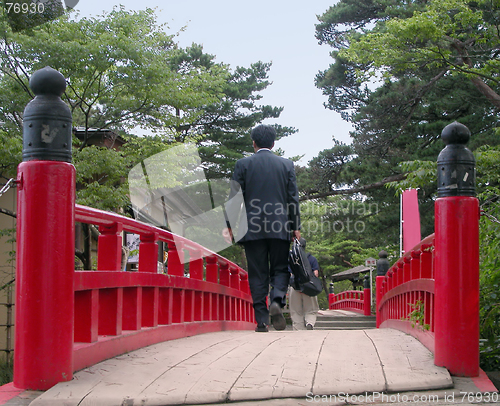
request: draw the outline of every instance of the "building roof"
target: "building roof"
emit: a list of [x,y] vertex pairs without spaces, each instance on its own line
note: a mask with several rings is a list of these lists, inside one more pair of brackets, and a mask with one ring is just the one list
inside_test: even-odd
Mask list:
[[84,127],[74,127],[73,130],[74,135],[81,141],[85,140],[85,136],[87,136],[87,141],[88,145],[106,146],[107,148],[120,149],[122,145],[127,141],[114,131],[109,129],[104,129],[88,128],[86,133]]
[[344,280],[351,280],[357,277],[359,280],[359,274],[365,273],[369,272],[372,268],[364,266],[365,265],[362,265],[355,267],[339,273],[333,275],[331,279],[332,279],[332,282],[336,282]]

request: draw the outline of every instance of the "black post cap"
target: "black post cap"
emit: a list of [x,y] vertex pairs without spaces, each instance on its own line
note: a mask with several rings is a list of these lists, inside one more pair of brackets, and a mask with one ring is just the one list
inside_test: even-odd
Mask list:
[[438,197],[459,196],[475,196],[475,159],[473,153],[464,145],[469,141],[471,134],[469,129],[464,125],[457,122],[453,122],[445,127],[442,131],[441,137],[446,146],[440,153],[437,160],[438,172],[437,176],[438,186]]
[[363,288],[366,289],[371,289],[370,283],[370,279],[369,275],[366,275],[364,278],[363,284]]
[[52,95],[60,97],[64,92],[66,88],[66,81],[63,75],[58,71],[54,69],[49,66],[47,66],[33,73],[29,80],[29,85],[31,89],[35,95]]
[[40,160],[71,162],[72,156],[71,148],[72,134],[72,117],[70,108],[60,99],[66,88],[66,80],[61,73],[48,66],[33,73],[29,81],[30,86],[36,97],[29,102],[24,111],[23,120],[23,161]]
[[378,255],[379,255],[379,259],[378,259],[376,264],[377,272],[377,276],[385,276],[385,275],[390,267],[390,264],[387,258],[388,254],[385,250],[381,250]]

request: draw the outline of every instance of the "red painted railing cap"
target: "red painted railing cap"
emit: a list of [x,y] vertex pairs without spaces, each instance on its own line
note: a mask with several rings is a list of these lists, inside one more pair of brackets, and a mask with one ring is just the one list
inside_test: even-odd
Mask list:
[[122,232],[123,230],[123,224],[119,223],[113,223],[109,225],[100,225],[99,228],[99,232],[103,234],[118,234]]
[[154,232],[146,234],[141,234],[140,237],[140,241],[143,242],[157,242],[159,238],[159,234],[157,232]]
[[421,254],[421,250],[414,250],[416,251],[411,251],[411,258],[417,259],[419,258]]

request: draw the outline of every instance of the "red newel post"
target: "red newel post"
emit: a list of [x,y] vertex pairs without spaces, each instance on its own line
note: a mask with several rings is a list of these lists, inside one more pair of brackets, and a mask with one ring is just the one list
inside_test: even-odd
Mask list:
[[473,153],[464,146],[470,138],[470,131],[463,125],[455,122],[445,127],[442,133],[443,140],[447,145],[441,152],[438,158],[438,198],[435,204],[435,342],[435,364],[447,368],[453,376],[479,376],[479,204],[475,194],[475,163]]
[[385,279],[385,276],[390,267],[390,264],[387,258],[389,254],[385,250],[379,251],[379,258],[376,265],[377,270],[376,283],[376,326],[378,329],[382,322],[381,315],[379,309],[380,303],[383,296],[383,287],[382,285]]
[[364,282],[363,298],[364,302],[363,304],[364,314],[366,316],[370,316],[371,314],[371,294],[370,277],[365,275]]
[[73,368],[74,276],[74,243],[75,169],[71,162],[72,117],[69,108],[60,98],[66,87],[65,78],[49,66],[34,73],[30,80],[30,86],[36,96],[26,107],[24,112],[23,135],[23,161],[18,168],[17,244],[16,315],[14,366],[14,385],[19,388],[37,390],[47,390],[58,382],[71,380]]
[[329,305],[329,309],[332,309],[332,306],[334,302],[335,293],[334,292],[334,285],[332,281],[330,284],[328,297]]

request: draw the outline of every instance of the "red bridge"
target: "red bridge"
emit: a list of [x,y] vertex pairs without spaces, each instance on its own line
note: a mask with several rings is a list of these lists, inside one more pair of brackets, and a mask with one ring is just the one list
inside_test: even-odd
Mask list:
[[[476,393],[497,392],[479,368],[479,250],[478,230],[479,208],[477,199],[469,195],[443,195],[436,200],[436,235],[429,236],[395,263],[384,276],[376,276],[376,330],[253,333],[255,324],[247,274],[237,265],[197,244],[159,228],[119,215],[75,204],[75,169],[71,163],[45,156],[51,153],[25,144],[25,155],[18,172],[17,280],[14,382],[4,387],[4,394],[35,393],[33,405],[79,404],[125,405],[194,404],[279,398],[304,398],[308,401],[320,401],[324,396],[389,394],[414,390],[449,390],[442,397],[464,389],[450,376],[471,377]],[[93,224],[99,227],[97,270],[74,271],[75,222]],[[330,296],[330,313],[347,309],[370,315],[367,291]],[[121,271],[122,237],[124,230],[140,236],[138,273]],[[60,126],[60,135],[66,127],[48,109],[43,117],[25,114],[25,128],[40,128],[44,119],[51,126]],[[34,93],[50,102],[62,93],[60,80],[50,70],[42,80],[53,81],[49,94]],[[168,275],[157,273],[158,244],[160,240],[168,245]],[[49,149],[68,147],[56,137]]]

